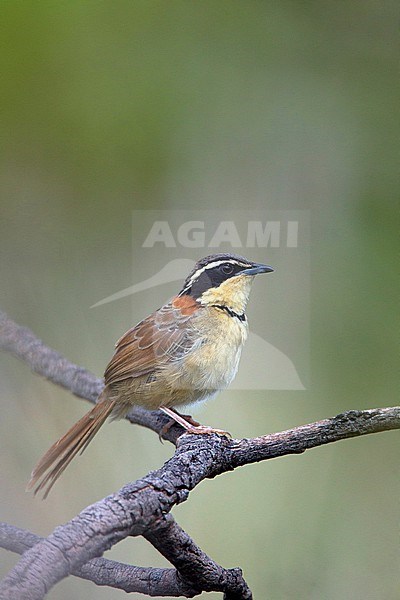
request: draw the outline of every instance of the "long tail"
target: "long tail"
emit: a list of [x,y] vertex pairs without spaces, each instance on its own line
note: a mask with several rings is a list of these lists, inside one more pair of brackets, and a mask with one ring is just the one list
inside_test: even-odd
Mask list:
[[27,490],[34,489],[35,494],[41,490],[44,490],[43,500],[46,498],[54,484],[78,452],[82,453],[111,413],[115,406],[115,401],[111,401],[107,399],[102,399],[95,406],[76,423],[56,442],[52,445],[40,460],[32,471],[31,478],[27,486]]

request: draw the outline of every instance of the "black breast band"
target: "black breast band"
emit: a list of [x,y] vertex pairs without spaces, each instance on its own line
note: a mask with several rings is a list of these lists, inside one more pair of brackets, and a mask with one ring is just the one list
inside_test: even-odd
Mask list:
[[220,305],[211,305],[214,307],[220,309],[224,311],[232,317],[235,317],[241,321],[243,321],[242,322],[246,320],[246,316],[243,312],[243,314],[239,314],[233,311],[226,306]]

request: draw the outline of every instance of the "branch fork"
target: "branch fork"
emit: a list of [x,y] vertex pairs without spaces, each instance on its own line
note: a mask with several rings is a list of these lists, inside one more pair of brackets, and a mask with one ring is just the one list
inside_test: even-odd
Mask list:
[[[348,438],[400,428],[400,407],[380,408],[363,411],[349,411],[335,417],[281,432],[250,439],[233,440],[214,434],[203,436],[184,434],[178,424],[166,429],[167,417],[160,411],[148,411],[137,407],[127,415],[129,421],[151,429],[176,446],[174,454],[162,467],[88,507],[66,524],[58,527],[46,538],[41,538],[29,532],[4,523],[0,525],[0,547],[24,555],[0,584],[0,600],[41,600],[56,583],[70,574],[128,592],[138,592],[150,596],[193,597],[204,591],[223,591],[224,600],[252,600],[252,595],[240,569],[224,569],[205,554],[175,521],[170,513],[172,507],[187,499],[191,490],[203,480],[248,464],[290,454],[300,454],[311,448]],[[47,346],[28,329],[17,324],[0,311],[0,348],[23,360],[33,371],[84,399],[95,402],[103,388],[103,382],[81,367],[75,365]],[[104,552],[126,537],[140,535],[148,540],[174,567],[169,569],[146,568],[128,565],[101,558]]]

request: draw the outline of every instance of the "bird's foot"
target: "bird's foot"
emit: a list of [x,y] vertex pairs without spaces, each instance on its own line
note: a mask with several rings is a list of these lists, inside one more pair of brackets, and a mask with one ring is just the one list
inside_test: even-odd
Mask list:
[[[159,438],[161,442],[163,442],[162,438],[165,436],[174,424],[178,423],[187,430],[187,425],[195,427],[201,426],[199,422],[193,419],[192,415],[184,415],[178,412],[173,409],[169,409],[170,412],[166,413],[170,416],[170,420],[163,426],[159,433]],[[171,412],[173,412],[175,416],[171,417]],[[185,425],[182,423],[185,422]]]
[[186,433],[201,435],[206,435],[215,434],[226,437],[231,438],[232,438],[232,436],[229,432],[219,429],[208,426],[202,425],[197,425],[186,429]]
[[174,419],[170,418],[170,420],[163,426],[159,432],[159,439],[162,444],[163,442],[163,438],[176,423],[176,422]]
[[187,433],[200,434],[207,434],[209,435],[214,433],[226,437],[232,438],[231,434],[223,430],[213,428],[208,426],[202,425],[190,417],[181,415],[172,409],[163,406],[159,408],[172,419],[162,429],[159,435],[161,440],[162,435],[166,433],[170,429],[175,421],[185,429]]

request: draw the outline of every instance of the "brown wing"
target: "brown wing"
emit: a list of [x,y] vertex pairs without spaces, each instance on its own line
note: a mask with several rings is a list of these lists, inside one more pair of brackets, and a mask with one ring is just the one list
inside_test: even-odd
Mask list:
[[203,307],[190,296],[178,296],[124,334],[118,341],[116,345],[116,351],[105,371],[105,382],[107,386],[126,379],[139,377],[155,371],[160,368],[171,359],[176,359],[190,351],[196,341],[195,329],[188,327],[188,322],[193,314]]

